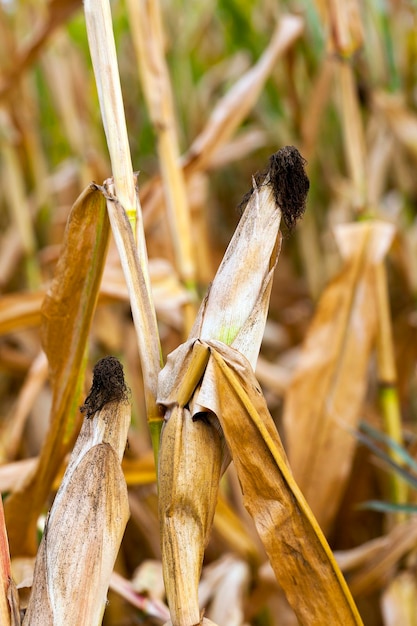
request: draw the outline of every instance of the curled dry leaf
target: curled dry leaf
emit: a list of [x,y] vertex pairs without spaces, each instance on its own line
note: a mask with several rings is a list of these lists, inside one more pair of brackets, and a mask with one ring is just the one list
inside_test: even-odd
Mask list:
[[46,523],[36,562],[32,593],[23,624],[45,626],[91,624],[100,623],[105,607],[110,578],[129,515],[127,488],[121,468],[121,460],[125,449],[130,419],[130,409],[121,365],[112,357],[100,360],[95,367],[93,387],[84,406],[87,415],[71,456],[70,461]]
[[95,186],[89,186],[81,195],[72,208],[67,225],[63,246],[52,283],[48,290],[42,307],[43,325],[43,346],[49,362],[50,380],[53,390],[53,401],[51,411],[51,424],[36,471],[19,491],[12,494],[5,502],[5,512],[9,533],[10,546],[12,555],[35,554],[36,522],[49,493],[56,473],[71,444],[71,434],[75,427],[75,416],[79,405],[85,368],[85,347],[97,299],[107,248],[110,230],[103,196]]
[[349,431],[357,425],[367,384],[367,370],[376,332],[377,314],[375,303],[375,268],[387,252],[393,237],[393,226],[377,221],[340,226],[335,234],[345,264],[340,274],[328,285],[319,302],[316,313],[305,340],[299,363],[286,394],[283,420],[286,432],[289,459],[295,478],[325,533],[330,530],[348,479],[356,443]]

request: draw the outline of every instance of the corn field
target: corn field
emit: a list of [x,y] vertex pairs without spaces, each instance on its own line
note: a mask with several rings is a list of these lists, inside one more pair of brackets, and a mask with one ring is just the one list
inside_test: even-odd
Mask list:
[[212,626],[417,626],[417,6],[414,0],[299,0],[224,0],[187,3],[176,0],[1,0],[0,5],[0,313],[0,626]]

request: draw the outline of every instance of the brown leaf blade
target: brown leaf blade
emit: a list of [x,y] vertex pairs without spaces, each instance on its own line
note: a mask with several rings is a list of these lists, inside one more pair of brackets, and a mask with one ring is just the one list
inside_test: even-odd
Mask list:
[[301,624],[316,625],[343,623],[345,625],[362,623],[347,586],[330,550],[325,538],[293,478],[278,434],[251,368],[244,358],[232,349],[216,342],[211,342],[211,360],[207,369],[216,393],[217,415],[237,470],[244,497],[244,503],[254,520],[277,578]]
[[110,232],[104,197],[95,186],[91,184],[81,195],[73,206],[67,226],[62,252],[57,265],[54,278],[45,298],[42,309],[43,321],[43,345],[49,361],[51,382],[53,389],[53,401],[51,411],[51,426],[44,444],[36,472],[18,492],[13,493],[5,503],[5,513],[9,534],[11,553],[15,556],[21,554],[34,554],[36,549],[35,542],[36,521],[47,497],[56,473],[70,445],[71,434],[74,430],[74,420],[80,401],[82,384],[84,377],[86,343],[97,299]]

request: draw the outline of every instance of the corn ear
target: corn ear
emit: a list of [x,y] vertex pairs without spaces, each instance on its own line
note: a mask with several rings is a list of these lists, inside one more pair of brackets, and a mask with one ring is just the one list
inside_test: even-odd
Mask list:
[[33,588],[25,618],[23,622],[24,626],[67,626],[85,624],[93,626],[101,624],[111,574],[129,515],[127,489],[121,468],[121,460],[125,449],[130,419],[130,410],[121,364],[113,357],[107,357],[96,364],[92,389],[83,407],[86,417],[72,454],[62,483],[48,517],[36,561]]
[[282,215],[290,227],[303,211],[309,183],[303,168],[303,160],[295,148],[286,147],[271,157],[268,169],[254,179],[252,189],[245,199],[243,215],[207,296],[201,307],[189,340],[172,353],[158,378],[158,403],[166,409],[159,460],[159,508],[164,578],[173,626],[188,626],[201,623],[198,599],[198,586],[205,548],[212,523],[221,473],[230,460],[213,406],[216,401],[212,395],[206,399],[200,387],[200,382],[206,370],[209,357],[209,347],[195,338],[218,339],[237,348],[255,365],[263,334],[268,308],[273,272],[278,259],[281,239],[279,229]]

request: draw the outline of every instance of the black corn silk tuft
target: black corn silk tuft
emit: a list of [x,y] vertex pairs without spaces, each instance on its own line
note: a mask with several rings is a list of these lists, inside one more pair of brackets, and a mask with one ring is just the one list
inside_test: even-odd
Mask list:
[[90,419],[96,412],[101,410],[106,404],[112,401],[127,401],[129,396],[129,391],[124,379],[123,366],[117,358],[112,356],[108,356],[98,361],[94,367],[93,372],[93,382],[89,393],[84,403],[80,408],[81,412],[86,414],[86,418]]
[[[275,201],[281,211],[284,222],[288,230],[292,231],[295,226],[298,219],[303,216],[306,206],[306,200],[310,184],[304,169],[306,162],[297,149],[293,146],[286,146],[274,154],[270,157],[268,167],[264,170],[255,174],[254,178],[257,187],[266,184],[271,185]],[[243,211],[254,190],[253,187],[243,198],[238,208]]]

